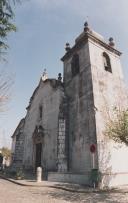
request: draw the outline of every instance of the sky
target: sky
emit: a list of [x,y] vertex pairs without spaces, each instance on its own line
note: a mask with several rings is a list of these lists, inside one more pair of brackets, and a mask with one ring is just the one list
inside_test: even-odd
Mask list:
[[128,6],[128,0],[23,0],[20,5],[16,5],[14,9],[15,15],[14,21],[17,26],[17,32],[9,34],[7,43],[8,43],[10,47],[6,56],[7,62],[0,62],[0,70],[4,70],[7,74],[13,78],[14,82],[13,86],[11,88],[11,98],[6,107],[4,112],[0,113],[0,146],[11,146],[11,137],[20,120],[25,116],[28,103],[31,96],[39,81],[45,67],[49,78],[56,78],[59,72],[63,73],[63,65],[60,59],[65,53],[64,47],[66,42],[69,42],[72,47],[75,39],[83,30],[85,21],[88,21],[90,28],[101,34],[108,41],[109,37],[113,37],[116,45],[116,48],[122,52],[121,60],[126,84],[128,84],[128,73],[127,69],[128,53],[128,14],[127,10]]

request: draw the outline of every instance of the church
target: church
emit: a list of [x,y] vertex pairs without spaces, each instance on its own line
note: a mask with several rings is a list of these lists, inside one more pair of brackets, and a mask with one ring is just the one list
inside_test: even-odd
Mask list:
[[86,21],[83,32],[75,39],[73,48],[66,42],[65,53],[61,60],[63,63],[63,79],[60,72],[57,79],[48,78],[45,69],[38,85],[32,95],[28,106],[26,116],[20,122],[12,136],[12,146],[13,160],[12,164],[14,168],[22,168],[26,170],[31,170],[36,171],[37,166],[41,166],[48,174],[47,179],[51,181],[58,181],[85,184],[90,184],[90,174],[92,169],[97,169],[101,175],[101,185],[109,187],[128,184],[128,163],[125,158],[128,153],[128,148],[123,144],[119,145],[113,141],[104,134],[106,123],[114,107],[127,107],[128,103],[127,92],[124,81],[120,60],[121,52],[116,49],[113,38],[110,38],[107,43],[102,36],[91,29]]

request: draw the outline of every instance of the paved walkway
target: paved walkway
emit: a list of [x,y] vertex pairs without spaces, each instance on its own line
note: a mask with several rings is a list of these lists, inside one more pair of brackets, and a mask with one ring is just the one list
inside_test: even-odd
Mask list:
[[[49,192],[52,192],[52,188],[50,191],[48,188],[43,188],[43,191],[41,188],[37,187],[35,188],[28,186],[27,187],[18,185],[7,181],[2,179],[0,179],[0,203],[60,203],[60,200],[58,200],[49,195]],[[68,201],[62,201],[62,203],[66,203]]]
[[[99,193],[104,192],[108,192],[108,190],[103,190],[95,189],[82,185],[69,183],[57,182],[44,181],[38,182],[34,179],[33,180],[33,176],[31,179],[15,180],[17,179],[7,178],[7,177],[2,175],[1,173],[0,176],[0,177],[9,181],[18,185],[22,186],[39,187],[48,187],[62,189],[66,191],[75,192],[86,193],[90,193],[94,192],[94,193],[98,192]],[[122,192],[123,194],[123,192],[128,193],[128,185],[126,186],[124,186],[109,190],[109,192],[114,193]]]
[[[71,184],[43,181],[40,183],[36,183],[35,181],[29,180],[16,180],[10,179],[9,181],[0,178],[0,203],[53,203],[104,203],[128,203],[128,194],[127,190],[123,190],[101,191],[94,191],[91,189],[83,187],[79,185],[73,184]],[[14,182],[9,182],[12,181]]]

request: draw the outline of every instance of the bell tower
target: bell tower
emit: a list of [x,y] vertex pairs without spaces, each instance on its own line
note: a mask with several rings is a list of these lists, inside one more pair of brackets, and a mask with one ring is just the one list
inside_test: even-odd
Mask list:
[[[126,176],[128,181],[128,164],[126,164],[122,158],[124,151],[128,151],[123,145],[121,149],[115,149],[116,143],[107,138],[104,133],[107,119],[111,114],[113,107],[125,107],[128,103],[125,85],[123,79],[122,69],[120,61],[121,52],[116,49],[114,41],[112,37],[110,37],[107,43],[102,36],[92,30],[86,21],[84,25],[84,31],[76,38],[74,47],[70,47],[70,43],[66,43],[66,52],[62,59],[64,66],[64,77],[65,93],[68,100],[69,108],[68,121],[69,123],[67,136],[69,141],[68,159],[69,171],[75,173],[85,173],[88,178],[90,172],[93,167],[99,170],[107,182],[101,183],[109,186],[116,185],[119,179],[121,178],[120,184],[125,182]],[[94,166],[92,163],[92,155],[90,151],[90,147],[93,143],[96,147]],[[122,167],[119,166],[118,159],[122,162]],[[121,175],[121,174],[126,173],[125,177]],[[115,172],[116,174],[115,179],[113,179]],[[116,161],[115,157],[119,157]]]
[[[91,32],[88,26],[88,23],[85,23],[84,32],[75,40],[75,44],[71,49],[69,43],[66,44],[66,53],[61,60],[64,62],[64,77],[65,93],[68,99],[69,109],[69,113],[68,117],[69,121],[68,135],[69,143],[69,149],[68,153],[69,159],[69,171],[76,173],[90,172],[92,165],[91,155],[89,150],[91,143],[96,144],[96,134],[95,115],[94,102],[93,93],[92,76],[91,63],[90,58],[89,43]],[[97,158],[97,154],[95,162],[97,168],[98,167]]]

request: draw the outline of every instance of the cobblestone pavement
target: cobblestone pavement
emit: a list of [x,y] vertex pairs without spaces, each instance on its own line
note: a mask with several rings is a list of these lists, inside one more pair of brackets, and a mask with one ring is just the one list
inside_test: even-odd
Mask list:
[[56,188],[44,187],[42,187],[20,186],[2,179],[0,179],[0,203],[128,203],[128,193],[124,192],[111,192],[105,193],[107,192],[97,193],[90,193],[84,192],[86,193],[75,192],[71,192]]

